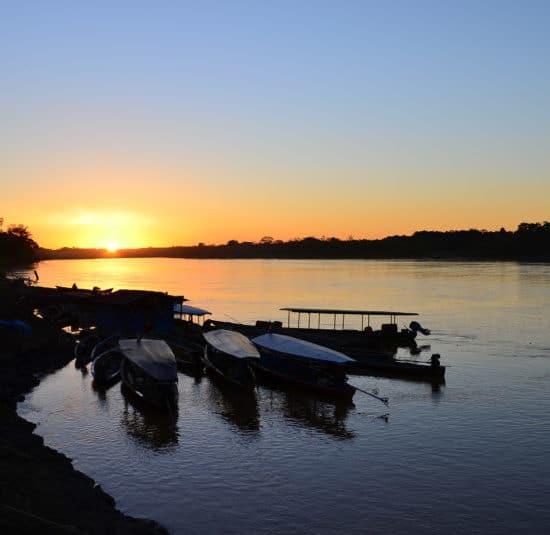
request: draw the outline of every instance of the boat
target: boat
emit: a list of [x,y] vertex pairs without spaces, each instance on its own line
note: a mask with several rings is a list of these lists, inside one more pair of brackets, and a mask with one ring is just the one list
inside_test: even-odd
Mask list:
[[87,365],[92,359],[92,354],[95,347],[101,341],[99,335],[94,331],[82,331],[75,343],[74,351],[75,361],[75,365],[79,367]]
[[120,378],[121,360],[122,362],[122,354],[118,346],[115,343],[114,347],[110,347],[96,355],[91,364],[91,373],[96,383],[105,385],[117,382]]
[[140,398],[154,405],[165,406],[174,401],[177,395],[177,366],[174,354],[168,345],[164,340],[134,338],[136,339],[120,339],[118,343],[122,355],[121,370],[121,378],[124,385]]
[[272,377],[304,387],[332,397],[339,397],[351,400],[356,390],[353,386],[347,383],[346,367],[353,363],[353,359],[342,353],[301,339],[275,333],[268,333],[250,339],[259,348],[261,357],[256,365],[259,371]]
[[203,335],[206,342],[203,354],[203,362],[206,367],[236,386],[244,388],[253,388],[255,384],[254,375],[250,365],[254,361],[260,361],[260,354],[258,350],[247,337],[235,331],[221,329],[205,332]]
[[90,289],[84,288],[79,288],[74,284],[70,287],[61,286],[57,285],[56,288],[59,292],[72,294],[75,295],[87,295],[85,296],[94,295],[107,295],[113,292],[113,288],[103,289],[96,286]]
[[369,375],[400,378],[431,382],[439,385],[445,381],[445,375],[446,367],[440,364],[440,358],[439,354],[433,354],[429,363],[402,360],[391,357],[373,357],[357,358],[355,362],[348,367],[348,373],[359,375]]
[[[286,307],[279,310],[288,312],[288,319],[286,327],[281,321],[265,321],[259,320],[253,325],[225,322],[209,319],[204,322],[204,329],[219,328],[235,330],[250,337],[258,336],[267,332],[273,332],[298,338],[327,347],[334,349],[354,358],[368,353],[373,356],[387,356],[394,353],[398,347],[414,347],[416,343],[417,332],[427,335],[431,332],[423,328],[418,322],[413,321],[406,327],[399,330],[397,324],[397,318],[408,316],[417,316],[419,313],[388,311],[299,308],[290,308]],[[381,324],[380,329],[373,329],[371,325],[371,317],[387,316],[389,321]],[[345,322],[347,316],[357,316],[356,324],[361,324],[361,328],[347,328]],[[321,316],[328,315],[330,328],[322,327]],[[306,315],[306,322],[302,321],[302,314]]]
[[202,344],[192,341],[178,339],[165,337],[166,341],[174,353],[178,367],[195,373],[199,373],[202,371],[203,367],[202,355],[204,347],[204,340]]
[[120,380],[120,375],[121,361],[122,357],[118,343],[120,337],[117,335],[113,335],[102,340],[95,345],[91,352],[91,373],[96,384],[110,384]]

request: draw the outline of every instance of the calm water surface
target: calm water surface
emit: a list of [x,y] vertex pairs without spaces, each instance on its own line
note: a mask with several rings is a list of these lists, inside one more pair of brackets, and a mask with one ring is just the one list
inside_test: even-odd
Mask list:
[[446,384],[437,390],[424,383],[366,377],[350,377],[350,382],[390,398],[389,408],[358,392],[351,407],[330,403],[302,394],[259,387],[253,396],[240,396],[210,379],[179,374],[179,409],[176,415],[162,417],[139,406],[116,385],[104,392],[93,389],[90,375],[75,369],[73,364],[44,379],[18,408],[24,417],[39,424],[36,432],[50,445],[72,458],[76,467],[96,479],[126,513],[157,519],[175,533],[514,533],[549,533],[550,451],[550,265],[393,261],[326,261],[135,259],[46,261],[38,266],[42,284],[154,289],[187,296],[194,305],[211,309],[214,318],[243,321],[287,319],[278,309],[285,306],[388,309],[419,312],[421,323],[432,329],[432,336],[418,341],[432,346],[416,359],[439,352],[448,368]]

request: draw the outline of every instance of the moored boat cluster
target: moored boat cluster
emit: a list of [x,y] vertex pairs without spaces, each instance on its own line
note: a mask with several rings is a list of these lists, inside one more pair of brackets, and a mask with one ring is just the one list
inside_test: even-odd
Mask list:
[[[238,389],[252,389],[262,381],[275,381],[283,385],[288,384],[329,397],[351,400],[357,389],[348,382],[348,374],[365,374],[399,376],[443,382],[445,367],[440,365],[438,354],[432,355],[430,364],[395,359],[387,348],[393,345],[410,345],[418,332],[430,334],[415,321],[410,328],[397,333],[396,324],[386,324],[377,332],[369,328],[361,330],[343,329],[335,330],[306,327],[283,327],[281,322],[257,322],[254,326],[203,319],[211,312],[177,303],[174,308],[173,328],[150,334],[146,338],[111,336],[99,341],[96,329],[82,331],[75,346],[76,364],[82,366],[91,361],[91,370],[95,383],[106,384],[121,380],[128,389],[141,399],[161,407],[171,404],[177,397],[177,366],[191,367],[200,371],[205,370]],[[404,313],[384,312],[393,315],[413,315]],[[347,347],[353,347],[353,351],[341,351]],[[370,316],[383,313],[370,311]],[[314,309],[299,309],[310,313]],[[329,310],[334,314],[342,311]]]

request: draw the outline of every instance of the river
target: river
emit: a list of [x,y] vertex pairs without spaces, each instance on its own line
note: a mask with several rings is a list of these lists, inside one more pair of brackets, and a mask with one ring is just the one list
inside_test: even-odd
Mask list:
[[42,286],[69,285],[160,290],[191,299],[190,304],[209,309],[217,319],[251,322],[257,319],[287,321],[280,307],[290,306],[395,310],[419,312],[418,320],[433,332],[417,341],[430,346],[416,358],[423,360],[436,351],[447,368],[446,383],[438,389],[426,383],[350,375],[350,383],[390,398],[389,408],[357,391],[352,406],[330,403],[299,392],[258,387],[254,396],[239,396],[208,378],[179,374],[179,411],[165,418],[132,403],[117,385],[105,391],[94,390],[90,376],[70,365],[44,378],[19,406],[19,414],[38,424],[36,432],[51,446],[73,459],[75,467],[94,478],[127,514],[158,520],[174,533],[313,533],[547,533],[550,528],[550,448],[550,264],[408,261],[114,259],[46,261],[37,266]]

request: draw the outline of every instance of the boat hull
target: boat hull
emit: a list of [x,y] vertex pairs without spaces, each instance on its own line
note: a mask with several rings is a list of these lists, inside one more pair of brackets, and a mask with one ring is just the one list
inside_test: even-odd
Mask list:
[[94,381],[100,384],[109,384],[117,382],[120,378],[120,372],[122,356],[118,350],[109,350],[97,356],[93,361],[91,367],[91,373],[94,379]]
[[445,379],[446,366],[433,366],[428,364],[404,362],[389,358],[365,358],[359,359],[352,365],[348,366],[348,373],[361,375],[366,374],[386,377],[405,378],[439,383],[443,383]]
[[139,398],[154,406],[163,407],[167,405],[173,404],[177,401],[178,393],[176,380],[172,381],[158,381],[150,377],[126,358],[123,357],[120,369],[120,376],[123,384]]
[[217,350],[207,343],[204,348],[202,359],[204,365],[210,370],[216,373],[216,374],[230,383],[241,388],[249,389],[253,389],[255,385],[255,376],[248,359],[237,358],[227,353]]
[[262,374],[281,382],[290,384],[330,397],[351,400],[356,391],[354,387],[348,384],[343,365],[331,367],[309,362],[291,355],[287,355],[262,348],[260,350],[261,357],[259,361],[254,363],[254,367]]

